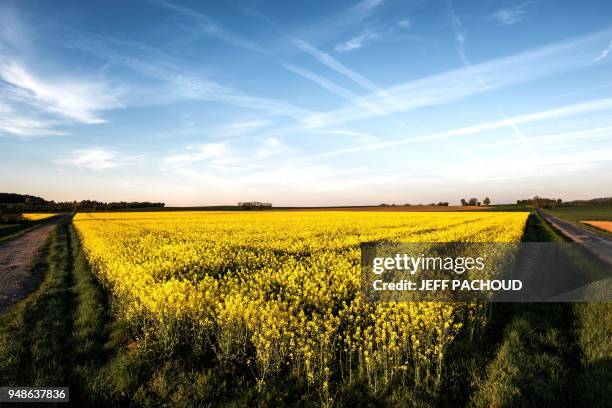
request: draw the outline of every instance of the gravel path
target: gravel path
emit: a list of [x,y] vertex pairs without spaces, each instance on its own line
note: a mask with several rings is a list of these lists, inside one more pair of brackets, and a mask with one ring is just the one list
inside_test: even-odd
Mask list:
[[12,304],[23,298],[36,287],[37,281],[32,277],[30,273],[38,254],[49,238],[50,234],[64,217],[58,217],[58,218],[36,228],[16,238],[0,244],[0,314],[5,312]]

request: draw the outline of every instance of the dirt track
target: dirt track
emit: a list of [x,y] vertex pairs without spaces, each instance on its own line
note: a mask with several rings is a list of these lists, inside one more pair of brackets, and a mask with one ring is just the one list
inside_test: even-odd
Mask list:
[[36,287],[36,280],[32,277],[30,272],[39,253],[47,241],[51,232],[56,228],[57,224],[64,217],[58,217],[57,219],[43,225],[16,238],[0,244],[0,314],[5,312],[12,304],[25,297],[31,291]]

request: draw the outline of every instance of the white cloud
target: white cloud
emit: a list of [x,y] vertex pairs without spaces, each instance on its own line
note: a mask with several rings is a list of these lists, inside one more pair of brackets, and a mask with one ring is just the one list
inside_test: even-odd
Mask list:
[[135,163],[141,161],[142,156],[122,156],[116,151],[100,147],[95,148],[85,149],[78,149],[71,152],[69,158],[57,160],[57,164],[67,164],[81,168],[97,171],[106,170]]
[[290,71],[295,73],[317,84],[331,92],[354,103],[358,104],[366,109],[370,110],[375,114],[380,114],[381,112],[376,106],[368,102],[361,97],[329,80],[309,70],[294,65],[286,62],[283,66]]
[[[92,35],[84,32],[80,32],[64,44],[67,48],[75,49],[124,67],[144,77],[156,80],[166,85],[162,93],[157,85],[153,93],[157,99],[171,95],[180,100],[189,99],[218,102],[259,111],[274,116],[302,117],[310,112],[306,109],[291,104],[284,101],[270,98],[253,96],[203,77],[188,74],[172,64],[173,59],[156,50],[152,52],[148,47],[145,54],[139,55],[139,45],[119,41],[109,38]],[[122,51],[120,47],[128,47],[126,51]]]
[[[532,137],[528,140],[532,145],[551,146],[557,145],[561,142],[568,141],[587,139],[606,136],[607,137],[612,136],[612,126],[606,126],[602,127],[585,129],[570,132],[556,133]],[[516,139],[512,139],[510,140],[505,140],[473,146],[468,149],[472,150],[485,149],[502,147],[519,144],[522,142]]]
[[506,7],[502,7],[494,12],[493,16],[500,24],[507,25],[512,25],[520,22],[525,19],[528,13],[528,9],[530,6],[530,2],[521,3]]
[[[381,114],[382,110],[376,105],[383,103],[390,106],[396,105],[397,101],[384,90],[381,89],[370,80],[345,66],[332,56],[318,49],[304,40],[294,38],[291,42],[303,51],[309,54],[324,65],[333,70],[348,78],[359,85],[363,88],[372,92],[381,99],[374,104],[359,97],[353,101],[363,108],[373,112],[373,114]],[[319,117],[318,114],[310,117]]]
[[320,86],[337,95],[350,100],[357,96],[352,92],[313,72],[308,70],[289,63],[284,63],[283,66],[284,68],[318,84]]
[[0,6],[0,100],[2,104],[0,120],[0,133],[25,138],[64,134],[66,131],[58,128],[79,124],[97,124],[105,122],[104,112],[125,107],[122,101],[124,88],[116,84],[112,84],[101,74],[93,75],[66,66],[59,71],[47,54],[37,48],[37,41],[41,36],[39,32],[31,29],[32,21],[23,22],[17,10],[9,6]]
[[350,9],[350,12],[352,12],[360,14],[366,14],[370,12],[377,7],[381,5],[384,1],[385,0],[363,0],[357,4]]
[[267,158],[284,153],[288,150],[288,146],[284,143],[278,139],[273,137],[263,137],[259,139],[261,143],[255,152],[255,158],[259,159],[263,159]]
[[93,80],[59,79],[42,79],[29,72],[22,64],[12,61],[12,62],[0,64],[0,77],[4,82],[20,91],[17,99],[68,119],[87,124],[94,124],[103,123],[104,119],[100,116],[99,112],[123,107],[116,92],[111,91],[109,86],[102,82]]
[[371,31],[366,31],[361,34],[343,43],[340,43],[335,46],[335,50],[341,52],[351,51],[363,47],[364,44],[369,41],[377,38],[380,36],[379,33]]
[[245,177],[266,167],[272,167],[270,159],[281,156],[285,156],[289,151],[289,147],[277,137],[259,137],[247,146],[241,143],[232,143],[228,142],[218,143],[204,143],[185,146],[183,152],[166,157],[163,161],[162,171],[177,174],[205,182],[216,187],[227,187],[236,180]]
[[462,62],[466,67],[471,65],[465,51],[465,45],[467,34],[467,32],[458,16],[456,15],[452,1],[449,1],[449,15],[454,32],[457,52],[461,58]]
[[563,154],[550,155],[535,161],[527,157],[521,157],[486,159],[471,163],[470,166],[452,164],[441,170],[441,174],[451,179],[461,180],[461,182],[479,182],[504,181],[522,179],[532,179],[536,174],[539,178],[548,177],[558,177],[566,174],[575,176],[577,172],[588,170],[599,164],[612,161],[612,149],[578,152]]
[[[328,112],[314,114],[303,119],[303,124],[308,127],[317,128],[378,116],[388,115],[397,112],[404,112],[423,107],[439,105],[461,100],[468,97],[526,82],[539,78],[585,68],[592,57],[593,49],[605,38],[610,38],[610,29],[586,37],[571,39],[514,55],[464,67],[459,69],[407,82],[375,92],[366,97],[354,100],[351,105]],[[376,110],[363,108],[365,103],[369,106],[375,106]]]
[[267,126],[272,123],[268,121],[258,120],[253,120],[251,121],[246,121],[227,124],[221,126],[215,131],[213,136],[219,138],[227,138],[244,136],[254,132]]
[[310,160],[317,158],[330,157],[364,151],[371,151],[395,147],[409,144],[426,142],[454,137],[476,134],[501,128],[516,126],[520,124],[535,122],[552,119],[577,115],[595,111],[612,110],[612,98],[607,99],[600,99],[582,103],[570,105],[555,109],[512,117],[501,120],[481,123],[474,125],[440,132],[432,133],[420,136],[415,136],[346,148],[322,153],[316,155],[289,160],[296,161]]
[[608,56],[611,51],[612,53],[612,40],[610,40],[607,47],[601,51],[599,55],[593,60],[594,63],[604,59]]
[[197,23],[197,27],[201,33],[218,39],[224,42],[237,47],[259,52],[267,52],[255,42],[239,34],[228,29],[221,24],[210,17],[196,10],[167,1],[163,0],[148,0],[152,3],[165,8],[176,12],[192,19]]
[[121,101],[122,89],[118,87],[112,88],[103,78],[67,77],[55,77],[51,75],[36,74],[29,68],[9,56],[0,54],[0,98],[3,102],[0,120],[0,132],[24,138],[65,134],[58,127],[79,124],[96,124],[105,123],[102,112],[125,107]]
[[378,87],[372,82],[363,76],[345,66],[333,57],[330,55],[318,49],[304,40],[298,39],[293,39],[293,44],[295,45],[303,51],[309,54],[321,63],[333,70],[345,76],[364,88],[373,91],[378,91]]
[[202,161],[220,162],[228,158],[228,151],[226,143],[207,143],[203,144],[191,145],[187,147],[187,152],[182,154],[172,155],[164,159],[164,166],[175,166],[198,162]]
[[366,133],[340,129],[338,130],[327,130],[318,132],[324,134],[328,134],[344,136],[349,136],[354,138],[361,143],[372,142],[379,138],[372,135]]
[[59,124],[57,122],[40,118],[23,116],[19,113],[14,111],[9,105],[0,102],[0,134],[7,134],[23,138],[56,135],[63,135],[65,132],[53,128]]
[[509,123],[512,130],[517,140],[526,147],[529,152],[534,159],[539,159],[538,155],[529,140],[518,126],[516,122],[511,118],[509,118],[503,111],[499,111],[500,115]]
[[402,19],[397,22],[397,26],[404,29],[412,27],[412,22],[410,19],[406,18],[405,18],[403,19]]

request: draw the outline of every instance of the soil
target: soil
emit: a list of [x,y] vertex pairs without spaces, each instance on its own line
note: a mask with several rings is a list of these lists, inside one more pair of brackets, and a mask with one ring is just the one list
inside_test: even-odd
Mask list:
[[7,310],[16,302],[24,298],[37,286],[38,280],[33,276],[32,271],[39,254],[47,242],[52,231],[57,225],[57,221],[42,225],[15,238],[0,244],[0,313],[4,313]]

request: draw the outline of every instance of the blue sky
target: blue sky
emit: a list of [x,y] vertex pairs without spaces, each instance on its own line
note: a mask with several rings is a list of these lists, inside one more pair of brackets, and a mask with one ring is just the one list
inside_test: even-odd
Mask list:
[[252,200],[270,201],[277,205],[307,205],[456,202],[462,198],[490,196],[498,204],[537,194],[571,199],[612,195],[612,4],[608,1],[395,1],[391,0],[278,2],[274,1],[150,1],[3,1],[0,10],[0,191],[36,194],[49,199],[150,200],[176,205],[220,204]]

